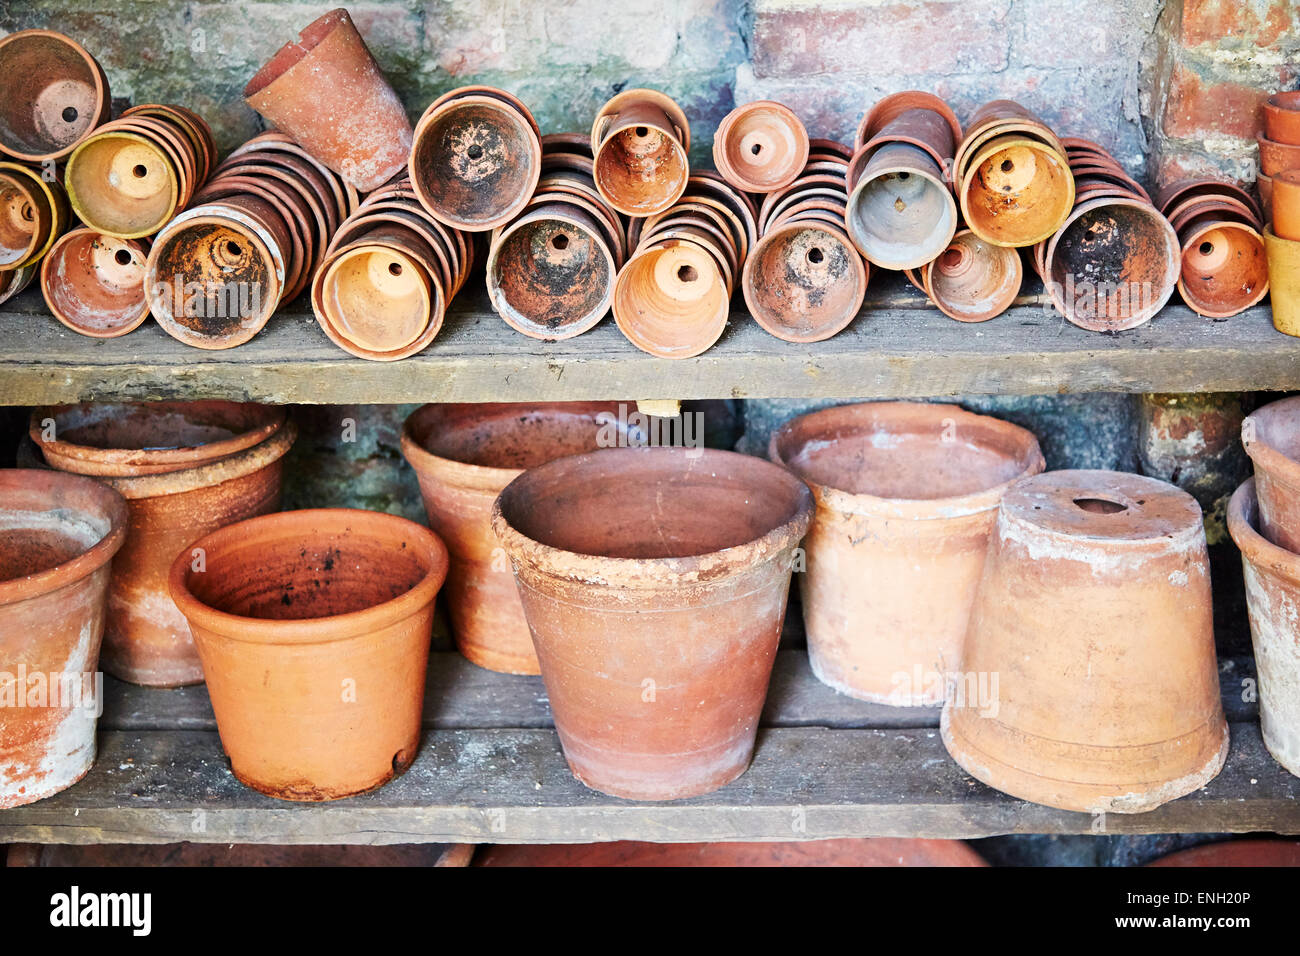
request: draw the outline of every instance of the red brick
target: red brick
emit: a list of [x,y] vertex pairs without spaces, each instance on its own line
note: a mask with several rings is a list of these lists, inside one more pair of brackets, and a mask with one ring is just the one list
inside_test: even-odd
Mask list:
[[1205,82],[1195,73],[1181,65],[1176,65],[1171,75],[1164,111],[1162,129],[1170,137],[1197,138],[1219,134],[1247,139],[1253,137],[1262,126],[1262,106],[1269,94],[1268,90],[1252,85],[1229,82]]
[[1184,0],[1180,41],[1186,46],[1217,43],[1223,39],[1237,39],[1249,41],[1260,47],[1273,47],[1291,31],[1292,14],[1288,0]]

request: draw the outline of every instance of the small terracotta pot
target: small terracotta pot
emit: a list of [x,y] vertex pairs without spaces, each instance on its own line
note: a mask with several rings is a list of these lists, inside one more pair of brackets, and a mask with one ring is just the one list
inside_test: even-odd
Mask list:
[[768,457],[794,472],[812,487],[818,510],[805,544],[808,571],[799,578],[810,662],[817,679],[851,697],[901,706],[932,706],[943,702],[946,677],[955,671],[1000,500],[1012,484],[1045,468],[1036,438],[1025,429],[951,405],[897,402],[849,405],[823,409],[786,422],[771,438]]
[[1263,136],[1256,136],[1261,168],[1264,174],[1276,178],[1280,173],[1294,169],[1300,169],[1300,145],[1276,142]]
[[996,245],[1023,247],[1050,237],[1063,225],[1074,203],[1074,179],[1065,157],[1037,139],[1013,134],[991,138],[972,157],[958,187],[962,215],[968,227],[983,239]]
[[1270,227],[1265,227],[1263,234],[1267,258],[1272,320],[1276,329],[1288,335],[1300,336],[1300,241],[1283,239],[1275,235]]
[[417,752],[434,599],[449,566],[446,549],[435,534],[404,518],[367,511],[335,509],[288,512],[250,519],[209,534],[193,544],[205,554],[205,570],[196,572],[189,551],[179,554],[170,573],[170,593],[193,629],[222,742],[235,775],[251,788],[281,799],[311,801],[336,799],[374,789],[407,769]]
[[1300,553],[1300,398],[1288,398],[1272,402],[1257,409],[1243,420],[1242,442],[1255,467],[1254,495],[1258,497],[1259,525],[1267,540],[1293,553]]
[[961,322],[981,322],[994,318],[1011,306],[1022,288],[1023,266],[1017,250],[988,244],[969,230],[963,229],[958,232],[946,250],[924,268],[922,289],[943,313]]
[[68,161],[65,178],[72,208],[86,225],[104,234],[122,238],[144,238],[157,233],[186,204],[188,197],[179,162],[163,145],[145,132],[113,123],[94,133],[77,147]]
[[1277,142],[1292,145],[1300,145],[1300,91],[1286,91],[1271,95],[1264,105],[1264,129],[1266,137]]
[[933,94],[921,91],[904,91],[886,97],[876,103],[864,116],[858,127],[855,143],[855,150],[863,146],[898,117],[911,110],[923,110],[932,112],[943,118],[950,130],[953,144],[960,143],[963,137],[962,127],[956,115],[946,102]]
[[[92,479],[38,470],[0,469],[0,623],[0,696],[14,703],[0,709],[0,809],[32,803],[68,788],[84,776],[94,760],[97,706],[102,704],[95,678],[104,623],[110,561],[121,547],[126,533],[127,508],[120,495]],[[49,693],[59,692],[59,701],[31,697],[38,674]]]
[[594,159],[594,180],[601,194],[614,208],[628,216],[644,217],[665,210],[681,197],[686,188],[690,172],[688,156],[690,143],[689,124],[684,112],[671,98],[655,90],[636,89],[620,92],[603,106],[593,123],[591,142]]
[[786,471],[754,457],[716,450],[660,447],[608,449],[559,459],[527,471],[501,491],[491,522],[512,563],[565,756],[577,779],[593,789],[629,799],[664,800],[708,793],[737,778],[749,764],[784,614],[793,554],[811,519],[814,503],[807,487]]
[[662,358],[688,358],[703,353],[721,337],[728,319],[730,293],[719,262],[700,243],[679,239],[666,239],[642,247],[624,266],[617,276],[613,302],[613,311],[617,326],[632,343],[644,351]]
[[958,211],[951,192],[944,180],[944,172],[928,153],[914,146],[900,143],[887,143],[876,148],[862,147],[849,169],[849,197],[845,217],[848,231],[859,251],[873,264],[890,269],[918,268],[933,260],[949,245],[957,229]]
[[1262,212],[1268,208],[1266,203],[1262,208],[1256,198],[1244,187],[1237,183],[1200,177],[1182,179],[1168,184],[1159,191],[1154,204],[1163,214],[1170,215],[1174,207],[1192,198],[1209,196],[1218,198],[1232,197],[1240,200],[1252,210],[1255,219],[1262,221]]
[[23,161],[38,163],[64,158],[110,114],[111,98],[107,80],[101,66],[84,48],[68,37],[49,30],[24,30],[0,38],[0,74],[6,78],[5,94],[0,105],[0,151]]
[[71,213],[65,192],[57,180],[49,180],[38,170],[18,163],[0,162],[0,271],[15,271],[37,266],[56,240],[70,225]]
[[444,540],[452,557],[444,596],[458,650],[470,661],[489,670],[514,674],[539,674],[540,668],[513,576],[502,558],[490,521],[493,503],[501,490],[525,470],[566,455],[597,450],[603,438],[617,440],[620,403],[486,404],[434,404],[423,406],[405,421],[401,441],[402,454],[416,471],[431,528]]
[[1291,240],[1300,240],[1300,169],[1283,171],[1273,178],[1270,204],[1272,228],[1275,234],[1281,238]]
[[245,101],[275,127],[291,136],[309,153],[364,194],[384,184],[406,166],[412,147],[412,128],[403,107],[354,26],[347,11],[339,7],[318,19],[301,32],[298,40],[287,44],[255,75],[244,90]]
[[745,302],[753,318],[768,332],[790,342],[812,342],[826,340],[848,326],[861,309],[869,279],[868,268],[843,230],[825,223],[794,219],[766,232],[744,266],[742,285]]
[[98,338],[113,338],[129,333],[140,326],[150,315],[144,291],[144,278],[147,247],[139,242],[114,238],[83,227],[67,233],[56,242],[41,264],[41,286],[44,299],[52,314],[67,327],[81,334]]
[[[976,779],[1016,797],[1056,808],[1093,813],[1145,812],[1202,787],[1221,770],[1230,742],[1221,704],[1214,641],[1208,553],[1200,508],[1189,494],[1162,481],[1130,474],[1100,471],[1054,471],[1023,480],[1004,495],[971,617],[959,670],[966,692],[950,694],[941,717],[941,732],[950,756]],[[971,692],[985,677],[990,694]]]
[[740,190],[756,193],[767,193],[788,185],[799,175],[808,160],[809,140],[805,127],[794,112],[781,104],[771,101],[757,101],[734,108],[722,121],[715,132],[712,150],[715,166],[727,181]]
[[1260,532],[1255,490],[1259,477],[1246,480],[1233,495],[1228,508],[1228,529],[1241,553],[1248,610],[1258,678],[1261,727],[1265,745],[1274,758],[1292,774],[1300,775],[1300,656],[1300,556],[1267,540]]
[[914,109],[906,111],[892,119],[859,148],[869,150],[889,143],[906,144],[924,150],[942,170],[944,182],[951,183],[951,169],[956,142],[953,138],[952,129],[943,114],[927,109]]
[[1269,291],[1267,258],[1263,238],[1256,229],[1243,223],[1213,219],[1193,224],[1180,232],[1182,255],[1178,289],[1185,303],[1199,314],[1220,319],[1235,315],[1260,302]]

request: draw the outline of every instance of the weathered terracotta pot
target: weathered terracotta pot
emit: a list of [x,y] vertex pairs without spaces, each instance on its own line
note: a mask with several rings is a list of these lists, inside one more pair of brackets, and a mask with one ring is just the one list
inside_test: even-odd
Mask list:
[[424,527],[395,516],[360,510],[335,509],[287,512],[250,519],[209,534],[193,544],[205,554],[205,570],[196,572],[189,551],[178,555],[170,574],[171,596],[192,625],[221,739],[235,775],[251,788],[282,799],[316,801],[346,797],[378,787],[408,768],[417,752],[434,600],[448,569],[447,551],[438,537]]
[[848,326],[861,309],[869,279],[867,266],[843,230],[829,223],[795,219],[766,232],[744,266],[742,285],[744,298],[751,315],[765,330],[789,342],[812,342],[826,340]]
[[1023,278],[1023,267],[1017,250],[988,244],[969,230],[963,229],[958,232],[946,250],[924,268],[922,289],[943,313],[962,322],[981,322],[994,318],[1011,306],[1021,289]]
[[39,264],[33,264],[18,270],[0,271],[0,305],[22,292],[36,276],[39,270]]
[[1264,174],[1275,178],[1284,171],[1300,168],[1300,145],[1277,142],[1263,136],[1256,136],[1261,168]]
[[1300,91],[1286,91],[1271,95],[1264,105],[1264,129],[1266,137],[1277,142],[1293,145],[1300,145]]
[[1038,139],[1014,134],[991,138],[972,156],[958,187],[962,215],[968,227],[983,239],[993,244],[1017,247],[1027,246],[1049,237],[1063,225],[1074,203],[1074,180],[1065,156]]
[[1168,184],[1159,191],[1154,203],[1159,210],[1167,215],[1171,215],[1174,207],[1190,199],[1200,197],[1212,197],[1217,198],[1232,197],[1238,199],[1252,210],[1254,220],[1262,221],[1263,211],[1267,209],[1267,205],[1261,207],[1255,196],[1246,188],[1235,182],[1198,177],[1180,179]]
[[848,405],[820,410],[789,421],[772,435],[768,455],[803,479],[813,490],[818,509],[805,544],[808,570],[799,577],[810,662],[815,676],[838,691],[859,699],[903,706],[932,706],[943,702],[946,677],[955,672],[1000,499],[1018,479],[1043,471],[1044,460],[1035,437],[1025,429],[951,405],[897,402]]
[[[1220,771],[1228,750],[1228,730],[1221,706],[1213,629],[1208,555],[1200,508],[1187,492],[1154,479],[1120,472],[1066,470],[1046,473],[1022,481],[1004,495],[969,625],[959,670],[967,691],[949,695],[941,719],[941,734],[951,756],[972,776],[1017,798],[1072,811],[1130,813],[1147,811],[1202,787]],[[997,675],[996,693],[971,694],[970,685]]]
[[610,449],[562,458],[526,471],[503,490],[494,507],[492,525],[511,559],[564,753],[577,779],[597,790],[629,799],[664,800],[708,793],[737,778],[749,764],[784,614],[793,554],[813,514],[809,488],[783,469],[753,457],[717,450],[660,447]]
[[668,239],[642,247],[624,266],[617,276],[613,303],[613,311],[617,326],[632,343],[644,351],[662,358],[686,358],[701,354],[717,342],[725,328],[729,312],[730,292],[719,263],[701,243],[681,239]]
[[1260,302],[1269,290],[1267,257],[1262,235],[1253,226],[1211,218],[1207,221],[1195,222],[1179,232],[1182,249],[1178,289],[1185,303],[1200,315],[1219,318],[1235,315]]
[[0,38],[0,74],[6,78],[5,94],[0,105],[0,151],[23,161],[36,163],[61,159],[110,116],[111,98],[107,80],[101,66],[84,48],[67,36],[49,30],[24,30]]
[[245,101],[274,126],[292,137],[309,153],[364,194],[384,184],[406,165],[412,148],[412,128],[401,102],[386,80],[345,9],[339,8],[321,17],[303,30],[297,41],[288,43],[255,75],[244,90]]
[[65,192],[57,180],[47,181],[39,170],[18,163],[0,162],[0,271],[15,271],[38,265],[57,239],[69,226],[71,215]]
[[1300,593],[1300,556],[1271,542],[1261,534],[1255,489],[1259,480],[1258,476],[1243,483],[1233,495],[1228,508],[1228,529],[1241,553],[1248,610],[1259,685],[1259,700],[1262,736],[1270,754],[1291,773],[1300,776]]
[[1259,522],[1262,533],[1268,541],[1294,553],[1300,553],[1300,398],[1285,398],[1262,406],[1245,418],[1242,425],[1242,443],[1254,466],[1255,472],[1254,494],[1258,497]]
[[888,143],[874,148],[863,146],[849,168],[849,197],[845,217],[849,234],[862,255],[874,264],[889,269],[917,268],[935,259],[951,242],[958,226],[958,210],[941,168],[928,153],[914,146],[900,143]]
[[953,143],[961,143],[963,136],[963,130],[957,116],[946,102],[934,94],[921,91],[904,91],[886,97],[877,102],[864,116],[858,127],[854,149],[860,148],[901,115],[912,110],[924,110],[932,112],[943,118],[948,125]]
[[1284,171],[1273,178],[1270,199],[1271,223],[1274,233],[1281,238],[1291,240],[1300,240],[1300,169]]
[[81,334],[98,338],[111,338],[127,334],[140,326],[150,316],[144,289],[146,247],[139,242],[114,238],[83,227],[67,233],[56,242],[41,264],[41,286],[44,299],[52,314],[67,327]]
[[622,91],[606,103],[598,113],[592,127],[591,142],[594,160],[594,180],[602,196],[617,210],[628,216],[644,217],[665,210],[681,197],[688,183],[690,135],[686,115],[671,97],[654,90],[636,89]]
[[803,124],[793,111],[779,103],[763,100],[736,107],[722,121],[715,132],[712,151],[716,168],[731,185],[746,192],[767,193],[788,185],[799,175],[808,160],[809,138]]
[[540,669],[513,577],[491,526],[492,505],[500,491],[526,469],[565,455],[597,450],[603,437],[612,438],[619,418],[619,403],[569,403],[433,405],[424,405],[405,421],[401,440],[402,454],[417,473],[430,526],[445,542],[452,557],[444,596],[458,650],[470,661],[489,670],[515,674],[539,674]]
[[67,788],[83,777],[94,760],[97,705],[102,704],[95,678],[103,629],[110,563],[126,536],[127,508],[120,495],[92,479],[38,470],[0,469],[0,670],[0,731],[0,809],[31,803]]
[[1267,258],[1272,320],[1276,329],[1288,335],[1300,336],[1300,241],[1283,239],[1275,235],[1270,227],[1265,227],[1263,234]]

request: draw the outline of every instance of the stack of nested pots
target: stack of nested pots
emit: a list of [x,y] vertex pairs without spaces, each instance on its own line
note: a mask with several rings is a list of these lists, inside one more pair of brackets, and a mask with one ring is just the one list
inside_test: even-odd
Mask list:
[[[126,535],[127,507],[120,494],[89,478],[41,470],[0,469],[0,643],[0,699],[7,702],[0,710],[0,809],[31,803],[71,786],[89,770],[94,760],[96,718],[102,707],[96,680],[111,562]],[[27,698],[39,680],[42,690],[38,699]]]
[[1266,213],[1270,210],[1276,178],[1283,174],[1300,169],[1300,90],[1275,93],[1264,104],[1264,133],[1257,136],[1259,156],[1259,168],[1257,172],[1257,183],[1259,198]]
[[401,179],[370,193],[338,230],[324,253],[311,287],[312,308],[321,327],[335,344],[354,356],[388,362],[419,353],[431,343],[441,329],[446,308],[465,283],[474,258],[474,246],[465,232],[444,225],[421,205],[411,180]]
[[227,349],[248,341],[263,328],[280,303],[292,300],[308,285],[340,223],[354,210],[358,194],[329,169],[281,133],[272,132],[250,139],[219,165],[190,208],[170,221],[154,240],[146,263],[145,290],[151,313],[166,332],[183,343],[206,349]]
[[809,159],[810,143],[805,127],[796,114],[784,105],[771,101],[757,101],[735,108],[720,123],[714,135],[712,153],[716,169],[731,185],[744,192],[766,194],[791,185],[803,170]]
[[72,217],[65,192],[57,180],[49,178],[39,169],[21,163],[4,161],[0,165],[0,302],[4,302],[27,287],[40,270],[42,260],[54,246],[58,238],[69,225]]
[[50,469],[96,477],[127,499],[126,541],[112,567],[103,653],[104,670],[126,681],[151,686],[180,686],[200,682],[204,678],[187,623],[168,595],[167,577],[172,560],[181,554],[201,569],[204,555],[187,549],[196,538],[225,525],[279,509],[282,460],[297,434],[281,408],[217,401],[124,404],[96,403],[34,410],[29,433]]
[[1246,596],[1259,683],[1259,701],[1263,741],[1272,755],[1291,773],[1300,776],[1300,398],[1288,398],[1260,407],[1242,422],[1242,440],[1254,466],[1254,475],[1234,493],[1228,508],[1228,529],[1242,554]]
[[757,238],[757,212],[751,199],[714,173],[698,172],[690,175],[679,200],[664,210],[630,222],[627,241],[633,252],[617,275],[612,309],[618,327],[637,348],[662,358],[685,358],[701,354],[717,342],[726,326],[732,292]]
[[1221,702],[1213,628],[1209,559],[1201,511],[1194,498],[1179,488],[1151,478],[1118,472],[1065,470],[1044,473],[1019,481],[1002,498],[964,641],[958,673],[941,715],[941,735],[951,757],[975,778],[1012,796],[1061,809],[1094,813],[1142,813],[1202,787],[1222,769],[1230,740]]
[[1272,220],[1264,230],[1273,319],[1276,328],[1289,335],[1300,335],[1300,90],[1274,94],[1265,105],[1265,135],[1258,138],[1262,172],[1258,179],[1261,198]]
[[531,199],[513,220],[493,230],[486,265],[487,289],[492,306],[509,326],[531,337],[551,341],[570,338],[592,329],[611,309],[615,280],[628,254],[626,221],[596,189],[589,139],[583,134],[550,134],[541,138],[541,174]]
[[620,92],[604,104],[595,117],[590,136],[590,145],[594,159],[593,174],[597,188],[611,206],[629,217],[647,217],[665,211],[681,197],[687,188],[689,176],[690,127],[686,114],[674,100],[661,92],[647,89],[633,89]]
[[1230,317],[1261,301],[1269,290],[1267,258],[1263,236],[1264,221],[1260,208],[1252,195],[1236,184],[1209,179],[1187,179],[1170,184],[1159,192],[1156,204],[1174,228],[1181,246],[1181,264],[1177,287],[1184,302],[1197,313],[1212,318]]
[[947,247],[958,228],[958,210],[949,181],[956,147],[962,141],[962,128],[951,108],[937,96],[919,91],[907,91],[884,98],[865,114],[858,128],[853,158],[847,171],[849,198],[844,221],[856,246],[869,261],[883,268],[901,270],[921,267],[937,258]]
[[491,231],[514,219],[531,200],[541,172],[540,130],[530,111],[519,99],[499,89],[483,86],[466,86],[447,93],[435,100],[426,110],[416,127],[408,165],[410,179],[421,204],[439,221],[452,228],[470,232]]
[[950,405],[897,402],[846,405],[813,412],[786,423],[772,435],[768,454],[811,486],[817,510],[805,544],[807,568],[799,577],[810,664],[818,680],[854,698],[902,706],[933,706],[944,702],[946,679],[955,672],[1000,500],[1017,480],[1043,471],[1044,460],[1035,437],[1023,428]]
[[1019,251],[1012,247],[993,245],[966,228],[960,228],[945,249],[931,262],[917,269],[903,270],[909,281],[930,299],[937,308],[949,317],[961,322],[984,322],[1002,314],[1014,303],[1022,288],[1024,271]]
[[1180,246],[1177,233],[1140,184],[1131,178],[1109,152],[1091,141],[1074,138],[1061,141],[1067,153],[1073,206],[1053,233],[1034,242],[1033,263],[1056,307],[1075,326],[1094,331],[1121,331],[1141,325],[1156,315],[1172,295],[1181,270]]
[[806,164],[791,184],[763,196],[758,219],[759,238],[745,264],[742,280],[744,298],[751,315],[766,331],[789,342],[812,342],[824,340],[843,330],[860,311],[870,272],[845,228],[845,212],[849,199],[846,172],[849,166],[849,150],[840,144],[813,140]]

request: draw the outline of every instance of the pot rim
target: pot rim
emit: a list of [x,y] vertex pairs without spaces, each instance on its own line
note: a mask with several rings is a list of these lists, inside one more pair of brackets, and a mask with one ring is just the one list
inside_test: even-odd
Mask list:
[[1258,529],[1258,502],[1255,477],[1251,476],[1241,483],[1230,498],[1227,510],[1227,523],[1231,538],[1242,554],[1242,558],[1258,572],[1270,573],[1284,578],[1295,585],[1300,586],[1300,556],[1268,540]]
[[20,481],[65,483],[69,485],[80,485],[101,504],[109,523],[109,530],[94,544],[70,560],[30,575],[0,582],[0,606],[13,604],[49,593],[78,582],[98,570],[113,558],[125,541],[129,517],[127,502],[117,491],[90,477],[50,470],[32,469],[7,469],[0,473],[0,485]]
[[[713,586],[774,558],[801,542],[811,523],[815,509],[814,495],[808,485],[793,473],[759,457],[718,449],[661,446],[610,448],[558,458],[523,473],[509,483],[492,504],[491,528],[513,562],[528,564],[540,574],[570,582],[630,590],[675,590],[684,586]],[[582,554],[542,543],[515,529],[504,516],[502,499],[512,491],[562,468],[587,468],[602,460],[612,460],[617,455],[630,460],[633,455],[683,458],[682,469],[707,468],[710,462],[731,460],[757,470],[775,469],[788,485],[795,504],[791,515],[758,537],[734,546],[685,557],[629,558]]]
[[20,40],[42,37],[55,40],[72,49],[87,65],[94,78],[97,108],[96,119],[77,140],[60,149],[47,153],[28,153],[7,145],[0,146],[0,155],[7,155],[23,162],[39,163],[48,160],[64,160],[82,142],[109,119],[112,111],[110,89],[106,75],[101,65],[89,51],[70,36],[53,30],[38,28],[16,31],[0,39],[0,47]]
[[[178,554],[168,573],[168,591],[173,601],[191,625],[216,633],[221,639],[245,643],[271,645],[296,645],[330,643],[368,635],[412,616],[434,600],[449,568],[449,555],[443,540],[430,529],[399,516],[361,509],[329,508],[280,512],[248,519],[219,529],[197,540]],[[247,617],[218,610],[202,602],[187,588],[192,549],[201,548],[210,555],[219,552],[224,545],[248,537],[249,525],[281,532],[280,541],[302,541],[301,521],[310,521],[311,536],[325,528],[343,529],[361,522],[370,525],[371,537],[403,537],[414,545],[423,545],[430,566],[424,577],[406,592],[393,599],[353,612],[312,618],[281,620]]]
[[[1300,463],[1266,441],[1263,436],[1266,425],[1258,416],[1267,412],[1266,419],[1277,413],[1268,411],[1273,408],[1279,412],[1289,408],[1300,407],[1300,396],[1280,399],[1257,408],[1242,420],[1242,445],[1257,469],[1267,471],[1273,481],[1278,481],[1293,488],[1300,488]],[[1252,440],[1247,440],[1246,436],[1252,433],[1256,437]]]

